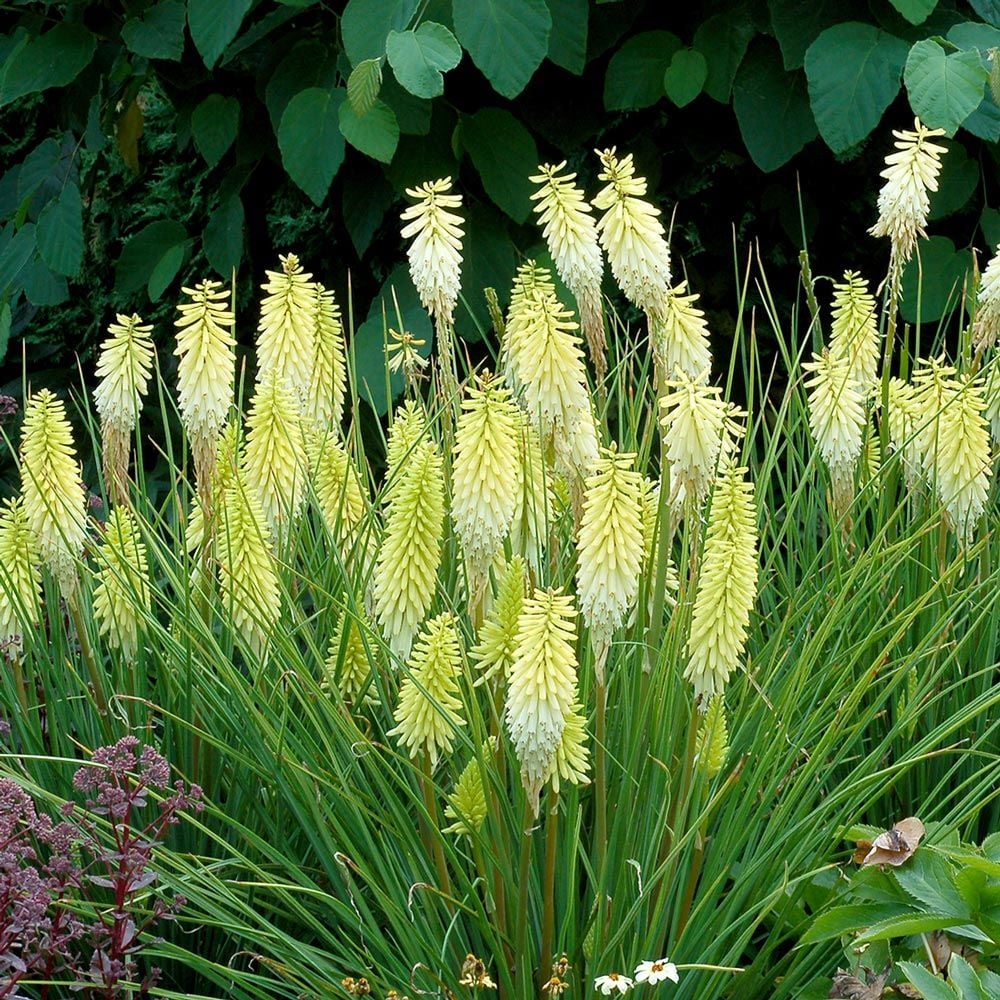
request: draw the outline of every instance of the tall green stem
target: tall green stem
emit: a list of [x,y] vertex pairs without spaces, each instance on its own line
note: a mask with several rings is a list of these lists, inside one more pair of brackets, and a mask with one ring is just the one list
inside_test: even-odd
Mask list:
[[543,880],[543,913],[539,975],[541,986],[549,980],[548,968],[552,961],[555,914],[555,874],[558,833],[558,794],[550,789],[548,814],[546,824],[546,842],[545,865]]

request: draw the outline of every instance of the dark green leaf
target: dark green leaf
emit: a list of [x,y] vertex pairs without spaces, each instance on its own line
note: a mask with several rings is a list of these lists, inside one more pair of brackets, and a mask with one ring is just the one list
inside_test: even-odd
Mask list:
[[41,36],[32,39],[15,51],[8,59],[0,72],[0,107],[22,96],[69,84],[90,62],[96,49],[96,41],[92,33],[79,23],[61,22]]
[[703,55],[695,49],[680,49],[673,57],[664,77],[664,88],[667,95],[678,107],[684,107],[696,98],[701,92],[707,76],[707,64]]
[[966,251],[956,252],[954,244],[945,237],[936,236],[918,243],[917,252],[907,265],[902,276],[902,288],[901,315],[909,322],[934,322],[953,310],[962,303],[963,286],[972,263],[970,254]]
[[948,54],[936,40],[926,39],[915,44],[910,51],[905,67],[904,80],[913,110],[928,127],[945,129],[947,134],[953,135],[959,126],[981,103],[988,74],[977,51],[960,51]]
[[42,211],[38,219],[36,237],[41,256],[47,266],[56,273],[67,276],[76,276],[82,263],[83,243],[82,206],[79,187],[74,183],[68,183],[59,196],[48,203]]
[[116,265],[115,291],[124,294],[131,293],[146,285],[163,258],[174,248],[185,243],[189,236],[181,224],[172,220],[161,220],[149,224],[127,240]]
[[243,255],[244,226],[245,222],[243,205],[239,195],[234,193],[222,201],[209,219],[204,230],[203,243],[204,251],[210,265],[224,280],[229,281],[233,270],[238,268]]
[[845,9],[844,0],[817,0],[804,4],[799,0],[769,0],[768,5],[771,16],[771,25],[781,50],[784,67],[790,70],[803,66],[807,50],[823,31],[838,23],[851,20],[851,12]]
[[663,86],[664,75],[674,55],[681,47],[680,39],[674,34],[664,31],[650,31],[633,36],[613,56],[607,68],[604,87],[604,105],[607,110],[628,110],[649,107],[661,99],[664,93]]
[[393,189],[385,179],[378,175],[369,176],[368,172],[352,171],[345,176],[343,185],[342,208],[343,221],[359,257],[365,253],[394,199]]
[[806,53],[805,67],[812,110],[821,135],[833,152],[843,152],[868,136],[900,89],[900,76],[907,59],[908,47],[905,42],[868,24],[848,22],[827,29],[815,40]]
[[12,226],[5,227],[4,234],[6,241],[0,243],[0,297],[5,297],[8,289],[14,284],[36,251],[35,224],[27,223],[15,232],[11,232]]
[[[961,913],[968,915],[968,910],[954,884],[955,869],[947,859],[937,852],[924,850],[917,853],[907,864],[893,870],[892,874],[899,887],[929,908],[944,912]],[[926,271],[929,262],[925,259],[924,266]]]
[[398,81],[409,93],[422,98],[433,98],[443,93],[443,73],[457,66],[461,59],[462,52],[461,47],[451,32],[442,25],[431,22],[424,22],[416,30],[392,31],[386,41],[386,54]]
[[407,27],[417,7],[417,0],[350,0],[345,9],[341,21],[341,31],[346,52],[352,66],[356,66],[363,60],[382,57],[386,51],[386,39],[390,32],[403,30]]
[[56,179],[61,187],[63,174],[60,169],[62,157],[60,146],[56,140],[51,138],[43,141],[31,151],[20,166],[17,193],[19,203],[31,197],[41,186],[52,179]]
[[533,189],[528,177],[538,171],[538,153],[533,137],[509,111],[495,108],[486,108],[463,120],[461,134],[462,142],[480,175],[486,192],[503,211],[518,223],[525,222],[531,211],[530,195]]
[[959,926],[967,919],[963,916],[945,912],[920,912],[914,914],[871,923],[858,937],[859,942],[882,941],[917,934],[927,933]]
[[186,13],[184,3],[179,0],[162,0],[147,9],[139,16],[127,19],[122,28],[122,38],[128,49],[138,55],[152,59],[165,59],[179,61],[183,54]]
[[552,25],[549,41],[548,58],[555,64],[576,75],[581,75],[587,62],[587,46],[589,11],[588,0],[547,0],[552,19]]
[[504,217],[497,211],[484,204],[470,207],[466,219],[466,233],[463,252],[464,260],[462,278],[464,309],[460,309],[456,321],[458,332],[465,341],[480,339],[482,330],[489,331],[491,323],[483,294],[483,288],[492,287],[497,291],[501,304],[507,300],[516,268],[515,253]]
[[188,0],[188,23],[192,38],[207,68],[213,67],[228,45],[234,39],[251,4],[251,0]]
[[957,953],[953,953],[948,963],[947,971],[950,984],[958,990],[963,1000],[992,1000],[981,982],[978,974],[968,962]]
[[983,208],[980,219],[980,226],[989,251],[988,256],[992,256],[1000,244],[1000,210],[989,208]]
[[20,280],[26,297],[31,304],[37,307],[48,307],[61,304],[68,299],[68,286],[64,277],[53,272],[39,256],[35,256],[23,270]]
[[393,110],[399,124],[401,133],[411,135],[427,135],[431,127],[432,105],[430,100],[417,98],[401,87],[392,74],[388,74],[383,81],[381,97]]
[[305,88],[314,87],[327,90],[334,88],[337,77],[336,55],[320,42],[310,40],[296,44],[275,69],[268,82],[265,92],[265,101],[272,124],[276,134],[285,109],[291,99]]
[[374,105],[363,117],[359,117],[349,101],[341,101],[339,109],[339,128],[345,139],[358,150],[375,159],[387,163],[392,160],[399,141],[399,127],[394,113],[383,101],[376,101]]
[[785,73],[777,47],[764,43],[756,43],[743,61],[734,83],[733,105],[742,137],[753,161],[764,171],[772,171],[786,163],[818,133],[809,105],[805,77],[799,71],[793,74]]
[[921,24],[926,20],[937,5],[938,0],[891,0],[893,7],[902,14],[904,18],[912,24],[917,25]]
[[977,13],[988,23],[996,27],[1000,27],[1000,0],[969,0],[970,4]]
[[398,194],[402,195],[405,189],[434,178],[457,175],[458,167],[452,141],[455,132],[456,120],[454,113],[441,102],[435,102],[427,136],[402,136],[395,156],[386,169],[386,176]]
[[693,46],[706,58],[707,72],[704,90],[712,99],[722,103],[729,103],[735,76],[754,31],[753,26],[743,17],[731,12],[714,15],[701,23],[694,34]]
[[990,142],[997,142],[1000,138],[1000,107],[996,103],[991,94],[987,92],[978,108],[964,120],[961,127],[972,135]]
[[876,921],[898,917],[914,913],[915,909],[900,904],[867,902],[869,903],[836,906],[826,910],[819,915],[801,938],[802,944],[834,939],[858,931]]
[[323,203],[332,181],[344,159],[345,149],[339,123],[339,108],[347,96],[342,89],[326,90],[318,88],[307,88],[296,95],[285,108],[278,130],[278,143],[285,169],[291,178],[310,198],[317,206]]
[[151,301],[157,301],[176,276],[184,262],[189,244],[185,242],[174,246],[167,250],[156,265],[148,280],[147,287],[147,292]]
[[977,49],[984,55],[989,49],[1000,47],[1000,28],[978,22],[962,22],[951,27],[945,37],[960,49]]
[[382,80],[382,68],[381,59],[373,58],[359,63],[352,71],[347,82],[347,98],[356,114],[363,117],[376,104]]
[[453,9],[455,31],[461,43],[497,92],[508,98],[514,98],[522,91],[547,53],[552,18],[544,0],[454,0]]
[[902,961],[897,963],[898,970],[904,974],[909,982],[920,991],[925,1000],[961,1000],[960,995],[941,979],[933,975],[925,967],[909,962]]
[[198,104],[192,114],[191,125],[195,145],[210,167],[215,166],[233,143],[238,133],[240,114],[240,105],[237,99],[219,94],[211,94]]
[[5,301],[0,304],[0,364],[2,364],[7,354],[8,349],[12,323],[12,312],[9,302]]
[[979,182],[980,174],[978,162],[970,158],[961,144],[955,141],[946,141],[942,143],[949,150],[942,158],[942,167],[938,180],[938,190],[931,196],[929,218],[934,219],[942,218],[957,211],[967,204]]

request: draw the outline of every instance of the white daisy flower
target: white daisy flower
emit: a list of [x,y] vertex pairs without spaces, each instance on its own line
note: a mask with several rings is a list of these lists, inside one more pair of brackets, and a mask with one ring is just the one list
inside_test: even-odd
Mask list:
[[617,991],[619,994],[623,994],[633,987],[633,979],[615,972],[605,975],[596,977],[594,981],[594,987],[604,995],[607,996]]
[[650,985],[654,985],[665,979],[669,979],[675,983],[679,983],[679,976],[676,966],[664,958],[656,961],[648,961],[640,962],[634,973],[636,982],[646,982]]

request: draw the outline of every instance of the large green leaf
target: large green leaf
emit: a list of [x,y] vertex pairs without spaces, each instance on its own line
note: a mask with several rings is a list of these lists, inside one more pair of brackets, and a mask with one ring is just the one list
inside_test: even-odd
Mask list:
[[342,195],[342,219],[359,257],[364,255],[395,197],[392,187],[379,173],[352,171],[344,176]]
[[947,983],[935,976],[922,966],[915,963],[901,961],[897,963],[896,968],[905,975],[910,984],[917,988],[925,1000],[962,1000],[959,994]]
[[693,47],[705,57],[707,65],[707,74],[704,86],[705,93],[718,102],[725,103],[729,102],[736,73],[744,57],[750,40],[754,33],[753,25],[745,18],[732,11],[714,15],[702,22],[694,34]]
[[0,238],[0,298],[5,297],[8,288],[16,283],[36,251],[36,226],[32,223],[27,223],[15,232],[12,224],[5,227]]
[[158,268],[162,271],[164,258],[176,259],[178,246],[182,250],[189,236],[181,224],[172,220],[160,220],[149,224],[127,240],[116,264],[115,290],[119,293],[126,294],[136,291],[148,283]]
[[10,336],[12,325],[12,310],[9,302],[3,301],[0,307],[0,364],[4,361],[8,352]]
[[353,146],[364,154],[385,163],[391,162],[398,144],[400,131],[394,112],[383,101],[377,101],[365,115],[359,116],[349,101],[344,100],[339,106],[339,128],[345,139]]
[[587,45],[589,21],[589,0],[548,0],[548,6],[551,13],[552,25],[549,39],[548,58],[557,65],[577,75],[582,74],[587,61]]
[[285,109],[292,98],[306,88],[313,87],[328,90],[335,86],[338,77],[336,53],[321,42],[313,40],[306,40],[296,44],[276,67],[269,80],[265,91],[264,98],[273,127],[276,133]]
[[210,217],[205,227],[203,238],[203,246],[206,257],[213,269],[228,282],[233,270],[237,268],[242,260],[245,218],[243,204],[237,192],[222,200]]
[[251,0],[188,0],[188,23],[192,38],[207,68],[213,67],[229,43],[234,39],[251,4]]
[[961,956],[956,953],[952,953],[947,969],[949,982],[958,990],[964,1000],[996,1000],[995,995],[991,998],[983,984],[976,970]]
[[1000,28],[978,22],[962,22],[952,26],[947,32],[946,39],[961,49],[978,49],[984,56],[990,49],[1000,47]]
[[461,60],[462,50],[456,38],[447,28],[434,22],[424,22],[415,30],[391,31],[386,41],[386,51],[389,62],[399,83],[412,95],[422,98],[433,98],[443,93],[444,86],[443,73],[456,67]]
[[707,64],[703,55],[695,49],[682,49],[675,53],[664,76],[664,90],[672,102],[679,107],[684,107],[696,98],[702,91],[707,75]]
[[671,32],[661,31],[650,31],[633,36],[613,56],[607,68],[604,87],[604,105],[607,110],[628,110],[648,107],[654,104],[664,96],[663,82],[666,71],[674,55],[681,47],[681,40]]
[[506,98],[514,98],[523,90],[548,51],[551,16],[544,0],[453,0],[454,27],[459,40],[496,91]]
[[935,236],[918,243],[917,252],[907,265],[902,275],[902,295],[900,310],[904,319],[911,323],[936,321],[962,304],[963,286],[972,264],[971,255],[966,251],[957,252],[952,242],[945,237]]
[[500,213],[486,204],[470,206],[467,213],[463,254],[462,285],[465,291],[462,296],[464,308],[460,309],[456,321],[457,331],[464,341],[479,340],[483,330],[489,331],[491,322],[483,292],[486,287],[494,287],[502,304],[508,298],[516,267],[515,253],[506,221]]
[[64,276],[55,274],[45,263],[40,255],[36,255],[28,263],[21,275],[20,279],[25,296],[31,304],[37,307],[51,307],[65,302],[68,297],[68,287]]
[[871,25],[858,22],[849,22],[825,29],[806,52],[805,64],[811,107],[822,138],[834,152],[843,152],[869,135],[899,91],[901,74],[907,58],[908,48],[906,42]]
[[122,38],[128,49],[138,55],[152,59],[166,59],[179,61],[183,55],[186,9],[182,0],[161,0],[138,15],[127,19],[122,28]]
[[50,269],[60,275],[75,276],[79,271],[82,262],[83,246],[82,206],[79,188],[75,183],[67,183],[58,197],[50,201],[41,212],[37,224],[36,238],[41,257]]
[[147,282],[147,293],[151,301],[157,301],[176,277],[186,258],[190,244],[186,242],[174,246],[167,250],[155,266]]
[[191,122],[193,138],[196,146],[210,167],[215,166],[233,143],[238,133],[240,114],[240,105],[237,99],[219,94],[210,94],[193,110]]
[[851,20],[853,12],[843,0],[815,0],[809,3],[803,3],[799,0],[768,0],[772,28],[780,47],[784,66],[789,71],[803,66],[807,50],[823,31],[836,24]]
[[486,193],[503,211],[517,222],[524,223],[531,212],[530,196],[533,187],[527,177],[536,172],[538,165],[538,154],[534,139],[522,124],[508,111],[496,108],[485,108],[462,121],[461,140],[481,177]]
[[351,72],[347,82],[347,96],[351,106],[358,116],[363,116],[369,112],[377,101],[382,81],[382,59],[374,58],[361,61]]
[[952,140],[938,141],[949,150],[942,158],[942,167],[938,180],[938,190],[931,196],[929,219],[942,218],[957,211],[966,205],[979,184],[980,174],[978,162],[968,156],[961,143]]
[[844,935],[853,933],[869,925],[874,921],[889,919],[915,913],[914,909],[901,904],[868,902],[861,904],[851,904],[832,907],[823,911],[813,922],[802,937],[801,943],[805,944],[839,938]]
[[988,23],[996,27],[1000,27],[1000,0],[969,0],[970,4],[977,13]]
[[0,69],[0,107],[22,96],[69,84],[90,63],[96,48],[95,36],[80,23],[61,22],[44,34],[18,45]]
[[753,161],[764,171],[772,171],[786,163],[808,142],[817,135],[816,125],[809,106],[805,77],[799,72],[790,74],[784,70],[780,54],[774,45],[761,42],[752,47],[740,68],[734,83],[733,105],[742,137]]
[[912,108],[926,125],[933,128],[943,128],[948,135],[953,135],[959,126],[981,103],[988,74],[977,51],[958,51],[950,54],[934,39],[926,39],[915,44],[910,51],[905,67],[904,80]]
[[310,87],[300,92],[287,103],[278,130],[278,143],[285,169],[291,178],[310,198],[316,205],[321,205],[344,158],[345,146],[339,123],[339,108],[347,96],[343,89],[325,89]]
[[341,21],[341,31],[345,49],[352,66],[357,66],[362,60],[385,56],[387,36],[393,31],[400,31],[407,27],[418,5],[417,0],[350,0],[345,9]]
[[925,22],[937,5],[938,0],[891,0],[892,4],[911,24],[918,25]]

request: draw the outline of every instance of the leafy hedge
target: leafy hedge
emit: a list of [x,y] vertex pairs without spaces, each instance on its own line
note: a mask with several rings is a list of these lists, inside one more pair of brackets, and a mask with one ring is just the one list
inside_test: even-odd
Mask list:
[[[255,246],[281,245],[275,215],[297,218],[330,257],[357,261],[362,303],[395,280],[385,261],[396,256],[395,218],[406,186],[433,176],[463,172],[467,186],[483,192],[470,211],[468,286],[508,288],[519,250],[536,249],[527,178],[537,164],[641,121],[649,159],[670,145],[674,128],[737,131],[743,155],[764,172],[779,171],[821,142],[841,160],[852,158],[895,101],[957,139],[939,201],[945,213],[976,207],[986,244],[1000,242],[1000,213],[988,206],[1000,128],[994,55],[1000,44],[1000,4],[995,0],[778,0],[691,5],[690,11],[663,13],[655,0],[590,4],[583,0],[349,0],[339,14],[312,0],[131,0],[122,14],[98,2],[22,2],[15,25],[0,41],[0,103],[6,172],[0,178],[0,362],[37,313],[70,301],[70,283],[99,288],[94,274],[114,261],[114,297],[102,306],[154,311],[163,294],[194,273],[257,275],[270,259],[256,260]],[[939,317],[971,258],[942,236],[931,248],[940,282],[925,285],[922,319]],[[709,163],[693,155],[671,167],[678,197],[696,188]],[[50,328],[41,336],[81,348],[90,345],[105,314],[66,334]],[[461,332],[468,338],[487,324],[485,307],[476,300]],[[174,198],[152,196],[173,165]],[[909,113],[892,112],[892,125],[905,127]],[[375,297],[373,324],[389,298]],[[969,243],[968,226],[962,226],[957,246]],[[681,251],[698,252],[696,234]],[[586,99],[596,88],[602,107]]]

